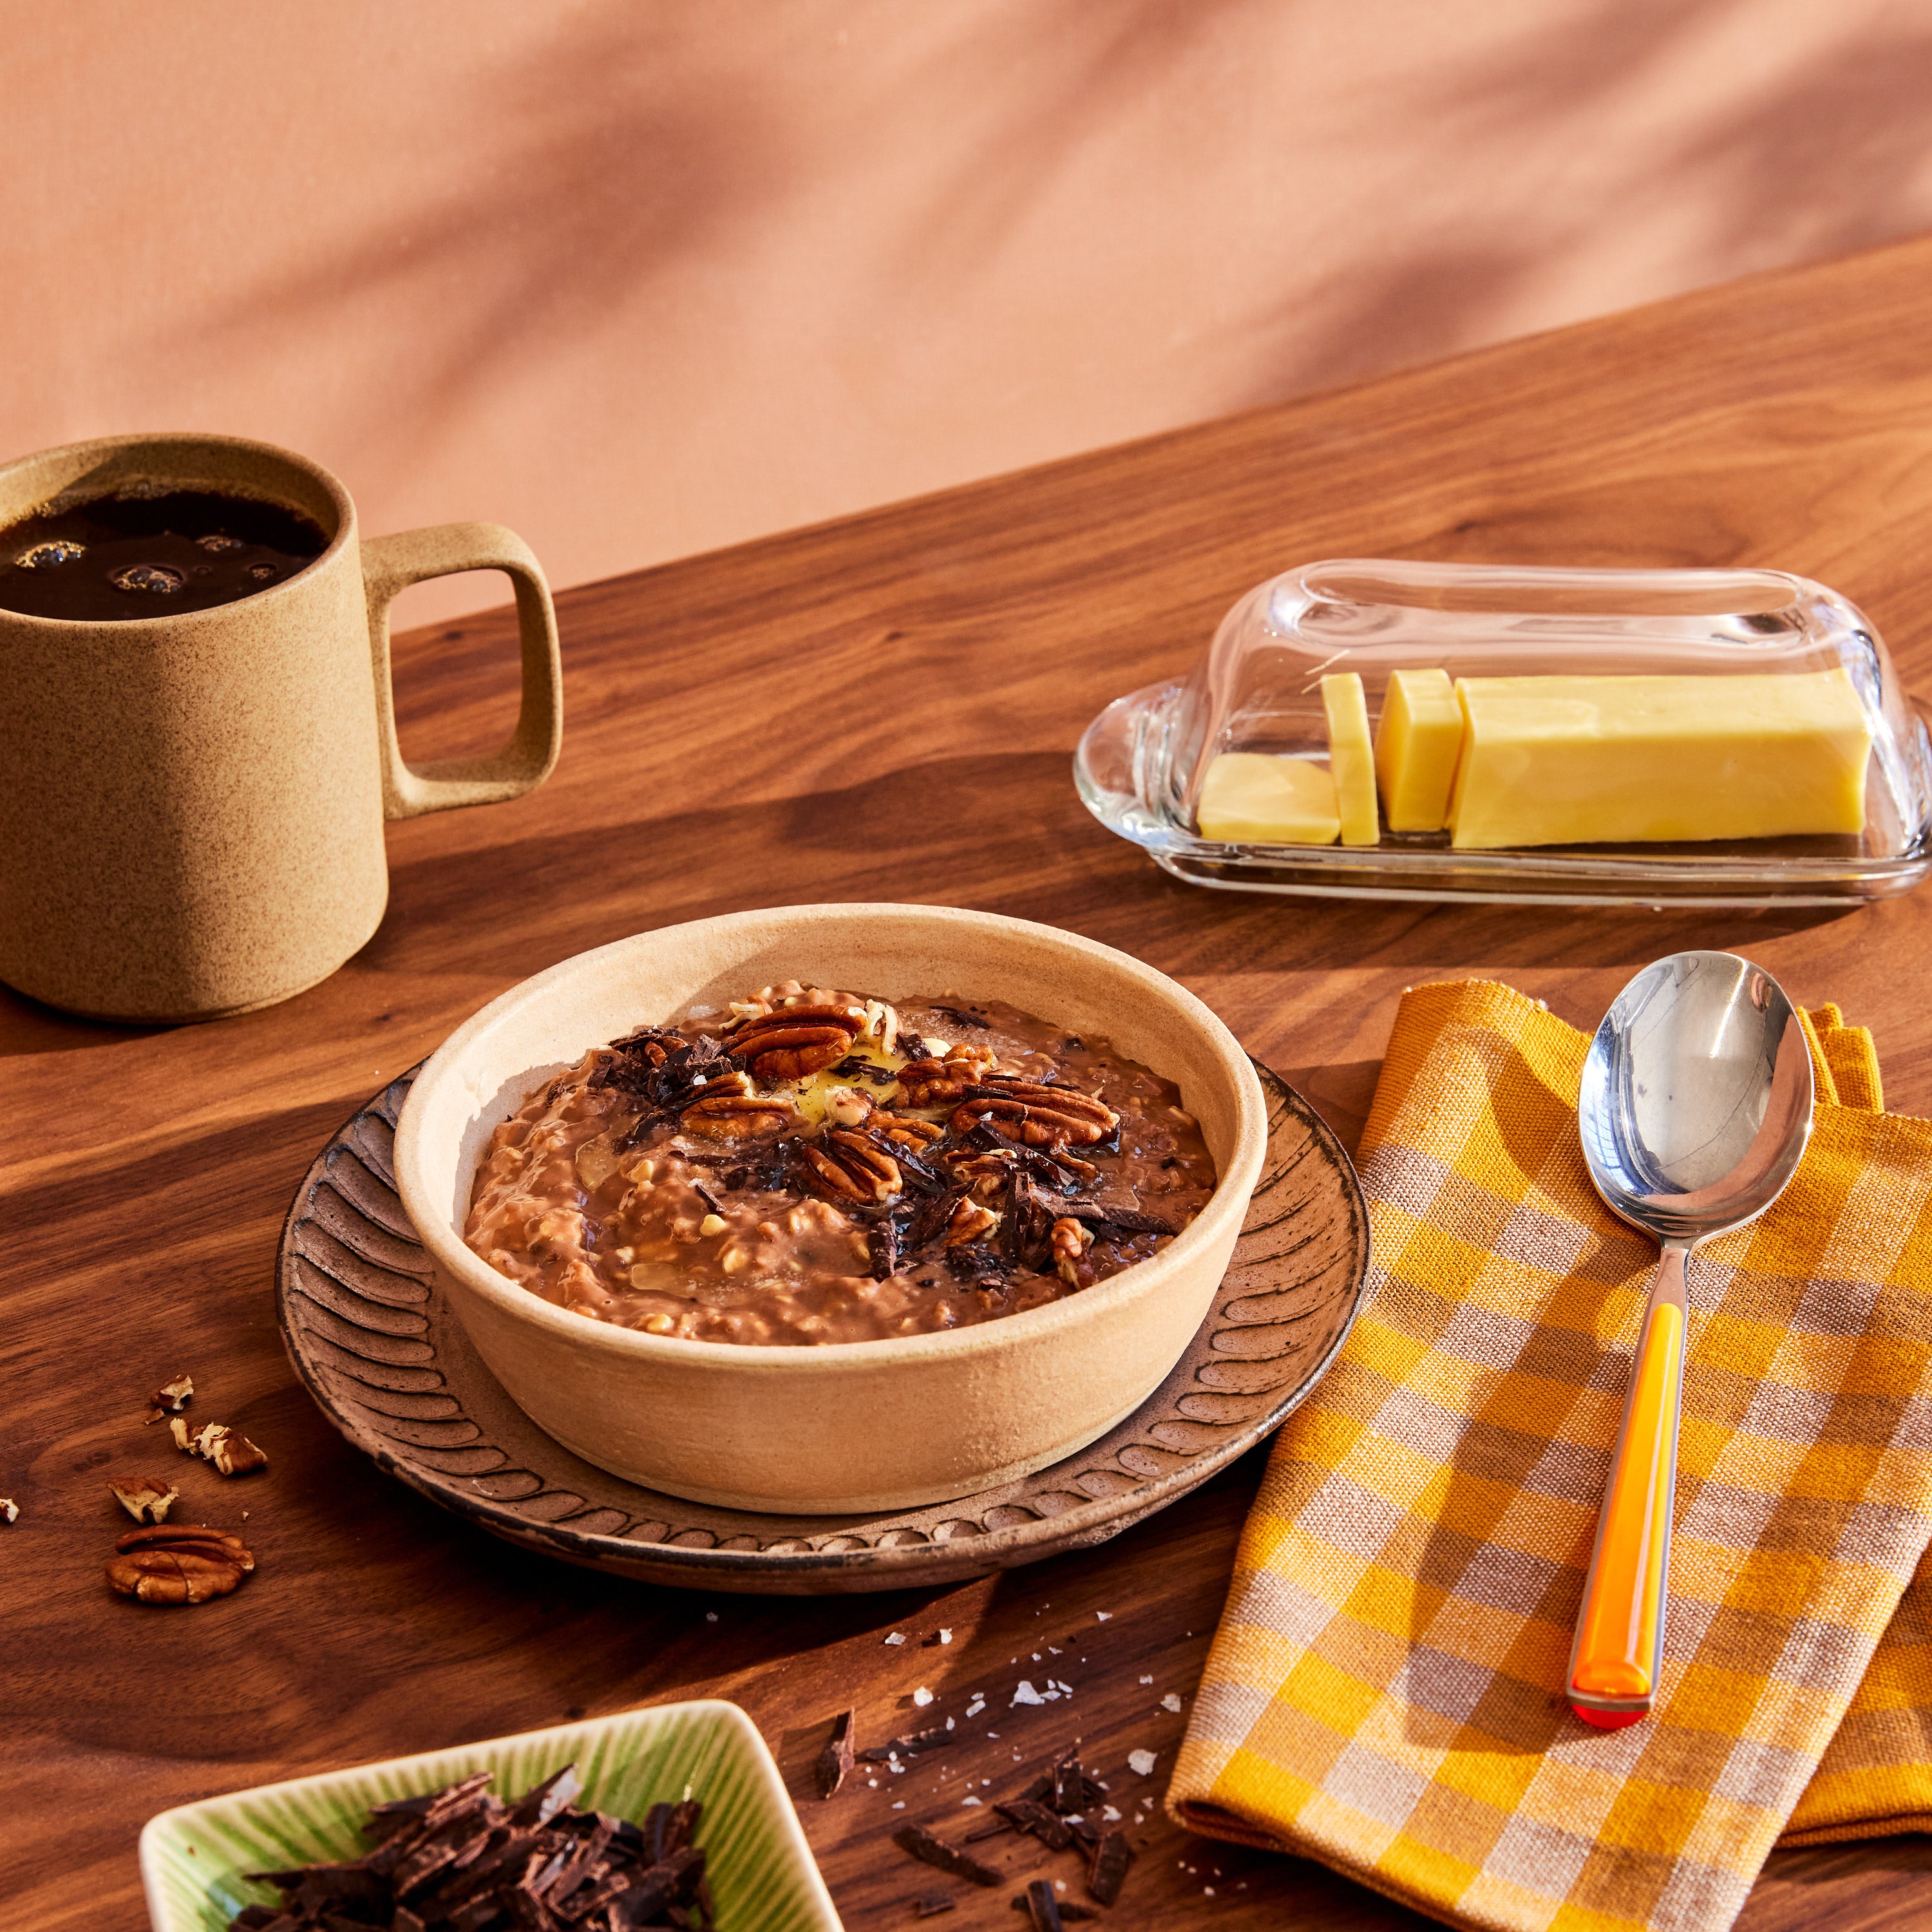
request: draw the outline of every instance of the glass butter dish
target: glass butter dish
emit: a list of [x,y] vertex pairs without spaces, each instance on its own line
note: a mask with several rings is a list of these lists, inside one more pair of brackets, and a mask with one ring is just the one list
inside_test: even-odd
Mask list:
[[1383,898],[1753,906],[1846,902],[1907,891],[1932,865],[1932,746],[1873,625],[1852,604],[1816,582],[1767,569],[1591,570],[1338,560],[1289,571],[1252,590],[1230,610],[1192,676],[1117,699],[1088,728],[1076,754],[1076,783],[1090,811],[1179,878],[1226,889]]

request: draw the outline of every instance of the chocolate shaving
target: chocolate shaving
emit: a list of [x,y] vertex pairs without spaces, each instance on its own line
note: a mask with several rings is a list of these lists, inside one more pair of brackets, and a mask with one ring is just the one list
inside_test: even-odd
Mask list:
[[1165,1220],[1113,1201],[1099,1201],[1090,1199],[1071,1199],[1058,1204],[1058,1214],[1091,1225],[1117,1229],[1124,1233],[1150,1233],[1172,1237],[1177,1231]]
[[874,1763],[886,1762],[893,1756],[904,1757],[915,1756],[943,1748],[956,1741],[958,1733],[940,1726],[917,1733],[895,1738],[885,1744],[871,1748],[857,1754],[861,1761]]
[[909,1255],[916,1254],[943,1235],[950,1221],[955,1208],[968,1193],[964,1184],[954,1184],[939,1192],[922,1198],[902,1239],[904,1251]]
[[892,1841],[905,1853],[936,1868],[982,1886],[992,1887],[1000,1884],[999,1875],[962,1851],[942,1841],[920,1827],[908,1823],[892,1833]]
[[1024,1798],[996,1804],[994,1809],[1010,1820],[1018,1829],[1030,1834],[1053,1850],[1066,1850],[1072,1843],[1072,1834],[1063,1820],[1046,1806],[1034,1801]]
[[856,1711],[848,1709],[835,1720],[832,1736],[816,1760],[815,1772],[820,1798],[827,1799],[835,1794],[854,1765],[854,1732]]
[[934,1893],[922,1895],[914,1901],[915,1916],[922,1918],[939,1915],[956,1909],[956,1901],[947,1894]]
[[1105,1834],[1093,1851],[1087,1883],[1091,1894],[1102,1904],[1110,1906],[1116,1903],[1125,1875],[1134,1855],[1124,1834],[1116,1830]]
[[920,1035],[902,1029],[897,1036],[896,1046],[898,1052],[909,1062],[934,1057],[928,1044]]
[[249,1906],[232,1922],[243,1932],[350,1932],[386,1925],[392,1932],[508,1932],[514,1926],[544,1932],[625,1932],[653,1924],[702,1932],[714,1922],[702,1850],[690,1842],[700,1812],[694,1802],[652,1807],[648,1829],[574,1806],[575,1770],[567,1766],[509,1804],[489,1795],[490,1773],[479,1773],[442,1791],[375,1807],[364,1831],[376,1847],[361,1859],[252,1875],[275,1884],[284,1894],[282,1910]]
[[996,1814],[986,1822],[965,1834],[965,1842],[970,1843],[1011,1833],[1016,1828],[1010,1820]]
[[990,1030],[992,1022],[986,1018],[968,1011],[950,1006],[934,1004],[931,1006],[930,1010],[964,1027],[982,1030]]
[[872,1276],[876,1280],[886,1281],[896,1272],[900,1257],[900,1229],[897,1222],[889,1215],[879,1220],[870,1229],[868,1237]]
[[708,1186],[702,1181],[694,1179],[692,1184],[694,1190],[712,1214],[722,1216],[722,1202]]

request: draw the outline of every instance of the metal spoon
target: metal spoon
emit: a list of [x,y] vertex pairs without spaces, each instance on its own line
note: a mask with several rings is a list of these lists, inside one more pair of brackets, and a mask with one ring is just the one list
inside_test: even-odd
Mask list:
[[1684,1348],[1687,1259],[1697,1242],[1748,1222],[1772,1205],[1794,1174],[1811,1132],[1814,1094],[1810,1052],[1791,1004],[1774,980],[1752,963],[1726,952],[1683,952],[1647,966],[1620,994],[1594,1036],[1583,1072],[1579,1106],[1582,1153],[1595,1189],[1614,1214],[1660,1240],[1663,1251],[1645,1310],[1569,1664],[1566,1693],[1579,1718],[1605,1729],[1634,1723],[1651,1711],[1660,1673]]

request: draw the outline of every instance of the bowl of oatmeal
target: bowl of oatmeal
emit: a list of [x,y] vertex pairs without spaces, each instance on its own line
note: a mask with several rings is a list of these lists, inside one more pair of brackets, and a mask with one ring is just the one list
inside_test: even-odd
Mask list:
[[1130,956],[1046,926],[946,908],[859,904],[736,914],[636,936],[567,961],[503,994],[452,1036],[416,1078],[396,1134],[398,1185],[452,1308],[490,1369],[534,1420],[574,1452],[634,1482],[713,1505],[809,1514],[916,1506],[1014,1479],[1080,1448],[1136,1409],[1167,1374],[1205,1316],[1241,1225],[1265,1146],[1265,1102],[1248,1059],[1218,1018],[1185,990]]

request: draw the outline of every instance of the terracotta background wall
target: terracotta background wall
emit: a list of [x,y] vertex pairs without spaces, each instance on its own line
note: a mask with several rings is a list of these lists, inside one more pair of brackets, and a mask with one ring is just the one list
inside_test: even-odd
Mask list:
[[[1761,268],[1906,235],[1932,218],[1932,5],[1813,0],[556,0],[70,1],[10,12],[0,88],[0,452],[134,427],[207,427],[269,437],[317,454],[350,483],[373,529],[483,515],[518,526],[564,584],[1252,404]],[[413,605],[417,620],[500,596],[479,578]]]

